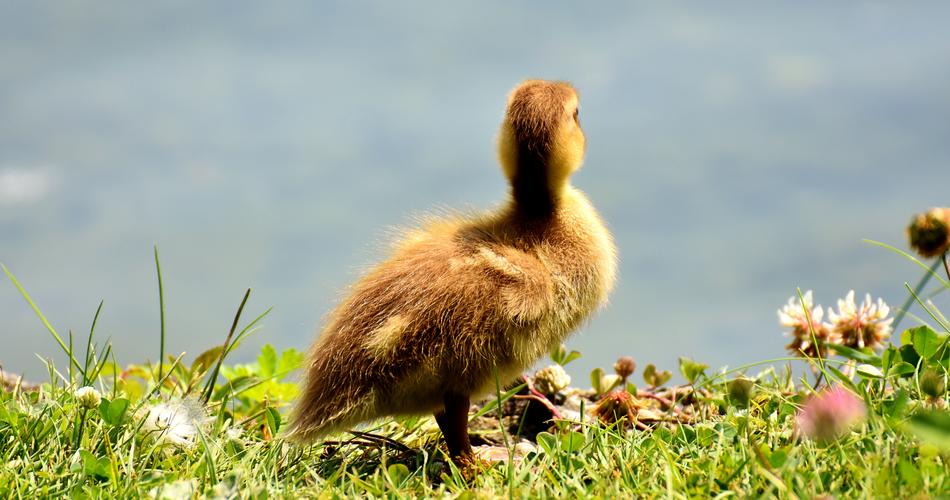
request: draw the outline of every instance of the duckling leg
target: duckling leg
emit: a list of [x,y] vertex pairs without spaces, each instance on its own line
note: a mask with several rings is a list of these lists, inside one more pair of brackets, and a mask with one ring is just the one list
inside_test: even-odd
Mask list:
[[444,397],[444,410],[435,413],[435,418],[445,439],[449,452],[450,457],[457,463],[463,461],[467,458],[473,456],[473,450],[470,443],[468,433],[468,413],[470,406],[469,396],[455,393],[446,393]]

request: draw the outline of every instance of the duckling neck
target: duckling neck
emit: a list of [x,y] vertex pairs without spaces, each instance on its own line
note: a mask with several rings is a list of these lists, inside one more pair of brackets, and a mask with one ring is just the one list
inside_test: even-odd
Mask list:
[[515,211],[524,218],[532,220],[547,219],[554,215],[560,198],[561,186],[554,186],[548,174],[549,170],[543,159],[533,155],[526,155],[519,163],[511,182],[513,203]]

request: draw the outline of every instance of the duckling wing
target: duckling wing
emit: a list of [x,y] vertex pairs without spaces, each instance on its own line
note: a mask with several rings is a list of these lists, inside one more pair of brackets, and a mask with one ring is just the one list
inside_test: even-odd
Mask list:
[[422,359],[444,356],[468,346],[474,347],[504,342],[504,334],[514,328],[525,328],[537,321],[551,308],[554,300],[555,276],[541,258],[531,252],[503,244],[486,234],[478,238],[432,238],[401,249],[396,255],[373,270],[357,283],[351,296],[337,310],[325,335],[332,332],[361,346],[377,363],[390,365],[395,358],[400,366],[413,365]]
[[505,323],[528,324],[540,318],[553,304],[555,275],[541,259],[535,255],[510,246],[500,245],[479,245],[474,251],[472,255],[461,260],[455,271],[467,280],[482,281],[489,295],[497,298],[495,304],[497,319]]

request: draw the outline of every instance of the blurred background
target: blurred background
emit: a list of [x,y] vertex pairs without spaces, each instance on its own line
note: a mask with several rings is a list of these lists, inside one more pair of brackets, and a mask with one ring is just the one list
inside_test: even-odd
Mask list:
[[[568,368],[576,377],[625,353],[675,372],[677,356],[691,356],[718,368],[783,356],[786,342],[775,313],[798,288],[815,290],[817,302],[830,306],[850,289],[875,294],[897,308],[922,271],[895,254],[863,242],[864,237],[907,248],[904,227],[913,213],[950,202],[950,43],[946,30],[949,3],[749,3],[679,5],[601,2],[572,6],[485,1],[464,7],[435,1],[412,9],[397,3],[230,2],[4,2],[0,7],[0,256],[63,335],[72,330],[84,339],[100,299],[105,302],[97,334],[111,337],[120,364],[158,358],[159,311],[152,245],[160,246],[165,285],[168,353],[193,356],[223,339],[246,287],[254,288],[245,319],[274,306],[261,331],[236,354],[237,359],[253,359],[261,343],[304,349],[344,287],[379,257],[394,228],[437,206],[488,209],[503,200],[507,189],[495,160],[494,139],[509,89],[528,76],[571,80],[582,94],[581,121],[588,135],[588,158],[574,183],[589,195],[614,232],[621,255],[620,279],[610,305],[568,342],[585,355]],[[35,354],[56,359],[58,348],[12,285],[0,279],[0,365],[42,381],[47,373]]]

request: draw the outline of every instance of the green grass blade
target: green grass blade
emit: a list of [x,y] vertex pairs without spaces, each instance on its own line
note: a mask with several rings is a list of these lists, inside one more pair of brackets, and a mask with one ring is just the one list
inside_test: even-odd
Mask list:
[[922,309],[930,315],[932,319],[946,331],[950,332],[950,326],[939,316],[930,310],[930,309],[919,297],[915,291],[910,289],[909,285],[905,283],[905,286],[909,291],[913,300],[915,300]]
[[212,451],[204,432],[202,432],[200,426],[196,425],[195,430],[200,439],[201,442],[204,449],[204,456],[208,470],[209,477],[212,485],[218,483],[218,475],[216,466],[212,455]]
[[[802,293],[800,287],[795,289],[798,296],[808,324],[810,337],[813,344],[819,348],[818,355],[815,360],[821,373],[827,380],[828,374],[825,368],[825,362],[824,358],[821,354],[820,345],[817,339],[813,322],[812,313],[805,301]],[[813,388],[817,390],[820,381],[820,377]],[[811,358],[807,358],[810,362]]]
[[502,396],[500,380],[498,372],[497,365],[493,364],[492,368],[495,385],[495,392],[497,404],[498,421],[499,429],[501,433],[504,445],[508,454],[507,469],[506,469],[509,486],[509,498],[513,498],[513,492],[511,483],[511,479],[513,472],[513,450],[508,438],[508,433],[504,426],[504,418],[502,407]]
[[[72,356],[74,351],[74,338],[72,330],[68,330],[68,350],[70,356]],[[73,364],[69,364],[68,375],[69,373],[69,383],[73,384],[75,380],[74,369]],[[85,374],[83,372],[83,378],[85,378]]]
[[102,355],[102,359],[95,365],[95,369],[90,378],[92,381],[99,377],[109,358],[112,357],[114,366],[118,366],[119,365],[115,362],[115,358],[113,353],[111,344],[107,343]]
[[[726,377],[732,374],[742,373],[751,368],[764,365],[770,365],[779,362],[786,361],[811,362],[808,358],[792,356],[773,358],[761,361],[745,364],[735,368],[724,370],[711,376],[694,387],[705,388],[711,387],[716,380]],[[845,361],[833,359],[823,359],[824,364],[835,364],[844,365]]]
[[83,376],[83,385],[85,386],[91,381],[88,375],[89,367],[93,354],[93,346],[92,341],[97,323],[99,317],[104,303],[104,301],[100,301],[93,319],[89,334],[87,338],[86,348],[84,360],[84,366],[85,372]]
[[[909,311],[909,309],[914,301],[914,294],[919,295],[936,271],[940,264],[938,260],[921,278],[918,283],[913,289],[913,293],[908,295],[900,309],[898,311],[892,326],[896,330]],[[945,288],[940,288],[939,290],[945,290]]]
[[148,395],[142,398],[137,409],[146,403],[148,399],[156,394],[158,394],[161,388],[164,383],[172,374],[174,369],[179,365],[182,358],[184,357],[185,353],[183,353],[176,358],[175,358],[171,365],[169,371],[161,378],[156,382],[156,386],[148,393]]
[[246,337],[258,330],[257,328],[253,328],[256,324],[270,313],[274,307],[270,307],[258,316],[242,329],[235,337],[225,352],[225,357],[235,348],[240,345],[241,341]]
[[230,343],[237,328],[242,313],[252,289],[248,288],[242,300],[233,320],[231,327],[223,345],[221,355],[218,359],[214,369],[209,377],[205,390],[202,397],[203,403],[207,404],[211,397],[214,389],[214,384],[217,378],[221,366],[225,358]]
[[158,378],[161,378],[163,374],[164,355],[165,351],[165,316],[164,299],[162,275],[158,250],[157,245],[153,246],[158,285],[160,313],[160,343],[159,366]]
[[63,351],[69,358],[71,363],[84,375],[86,375],[82,367],[74,357],[71,351],[55,329],[46,318],[27,292],[5,265],[0,264],[1,268],[33,310],[43,324],[59,345]]
[[511,389],[503,393],[499,399],[492,400],[486,404],[469,419],[471,420],[480,417],[494,410],[498,406],[499,400],[503,403],[511,398],[521,390],[525,388],[526,384],[522,383]]
[[924,269],[946,288],[950,289],[950,282],[942,278],[936,271],[937,267],[941,265],[941,263],[938,259],[934,266],[929,267],[913,256],[888,244],[872,240],[866,239],[863,241],[892,251],[900,255],[913,262]]

